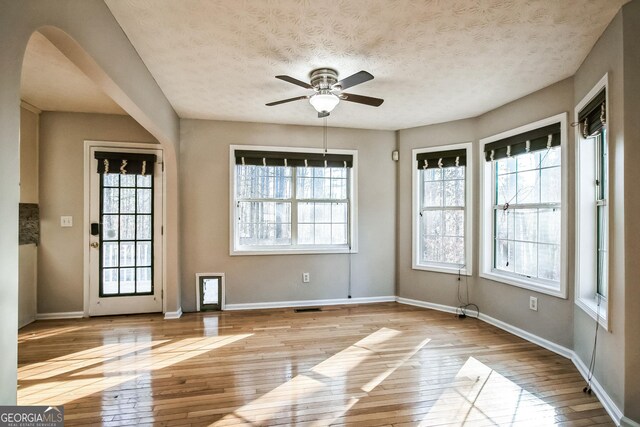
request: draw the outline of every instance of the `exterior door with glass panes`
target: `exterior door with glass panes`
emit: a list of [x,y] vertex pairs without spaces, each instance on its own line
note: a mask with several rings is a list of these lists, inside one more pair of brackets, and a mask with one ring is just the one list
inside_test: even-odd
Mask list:
[[149,150],[132,152],[119,149],[91,147],[90,157],[92,165],[90,183],[90,279],[89,316],[160,312],[163,308],[162,299],[162,185],[161,150]]

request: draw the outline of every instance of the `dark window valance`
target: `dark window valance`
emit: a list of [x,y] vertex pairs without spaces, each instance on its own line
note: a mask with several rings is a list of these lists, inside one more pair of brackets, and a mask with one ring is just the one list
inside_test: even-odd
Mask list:
[[301,167],[353,167],[353,155],[313,153],[285,152],[243,150],[235,150],[235,161],[237,165],[255,165]]
[[484,148],[486,161],[496,160],[528,152],[533,152],[546,149],[560,145],[561,141],[561,123],[557,123],[509,137],[486,144]]
[[595,96],[578,114],[578,120],[580,127],[580,131],[583,137],[586,138],[596,135],[606,124],[606,90],[603,90]]
[[128,174],[153,175],[154,168],[157,158],[155,154],[127,153],[105,152],[95,152],[95,157],[98,161],[98,165],[97,172],[101,174]]
[[459,149],[457,150],[453,150],[429,152],[420,153],[416,155],[418,169],[461,166],[466,166],[466,149]]

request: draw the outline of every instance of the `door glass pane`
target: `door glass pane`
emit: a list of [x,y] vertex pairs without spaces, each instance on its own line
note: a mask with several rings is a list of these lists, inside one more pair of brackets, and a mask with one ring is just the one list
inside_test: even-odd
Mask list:
[[152,291],[152,269],[149,267],[145,268],[136,268],[136,293],[148,293]]
[[101,264],[100,285],[100,296],[139,295],[153,294],[153,176],[108,174],[101,178],[101,198],[100,215],[101,231],[100,260]]
[[136,282],[135,277],[135,268],[120,268],[120,294],[130,294],[135,293],[135,286]]
[[120,229],[121,231],[120,236],[120,240],[135,240],[135,223],[136,219],[135,215],[120,215]]
[[102,207],[102,213],[119,213],[119,188],[104,188],[103,192]]
[[115,268],[113,269],[103,269],[102,274],[102,293],[108,295],[118,295],[118,278],[119,270]]

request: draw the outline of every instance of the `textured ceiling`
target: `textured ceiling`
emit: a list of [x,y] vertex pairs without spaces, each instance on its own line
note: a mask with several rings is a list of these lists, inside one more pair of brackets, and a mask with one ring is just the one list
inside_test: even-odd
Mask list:
[[363,69],[372,73],[376,79],[348,90],[353,93],[384,98],[385,102],[379,109],[342,101],[329,118],[329,125],[378,129],[399,129],[475,116],[572,75],[625,0],[328,0],[324,1],[306,0],[104,0],[179,115],[184,118],[194,118],[300,124],[321,124],[306,100],[266,108],[265,103],[308,93],[305,89],[274,79],[274,75],[287,74],[307,82],[309,70],[320,67],[333,67],[344,77]]
[[35,32],[28,43],[23,62],[21,81],[21,99],[44,111],[57,111],[126,114],[119,106],[106,95],[49,41],[42,34]]

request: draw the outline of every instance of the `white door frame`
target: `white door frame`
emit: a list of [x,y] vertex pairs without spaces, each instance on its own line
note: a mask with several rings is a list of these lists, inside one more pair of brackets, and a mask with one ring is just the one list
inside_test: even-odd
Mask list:
[[[88,231],[90,227],[90,204],[91,182],[91,174],[97,172],[92,169],[91,148],[105,148],[112,149],[119,148],[127,150],[144,149],[148,149],[157,150],[163,152],[162,145],[155,143],[142,143],[107,141],[84,140],[84,201],[83,230],[83,242],[84,246],[83,255],[83,317],[89,317],[90,299],[90,234]],[[166,239],[164,239],[164,232],[161,233],[162,243],[162,276],[160,279],[161,284],[162,306],[162,312],[166,314],[166,300],[164,297],[166,290]],[[162,175],[162,231],[164,231],[166,224],[166,177],[164,173]],[[162,166],[164,170],[164,162]]]

